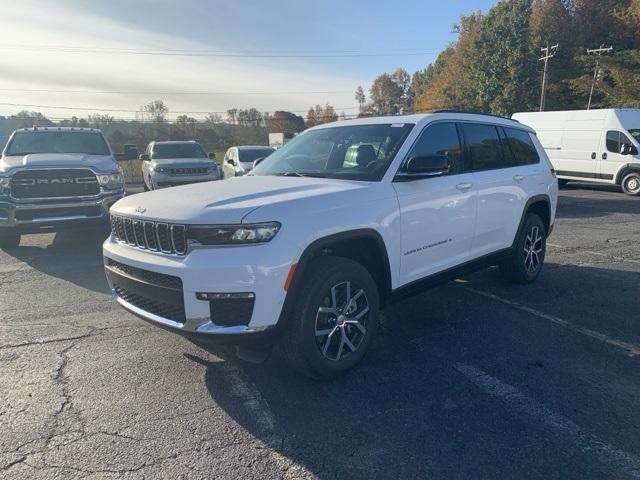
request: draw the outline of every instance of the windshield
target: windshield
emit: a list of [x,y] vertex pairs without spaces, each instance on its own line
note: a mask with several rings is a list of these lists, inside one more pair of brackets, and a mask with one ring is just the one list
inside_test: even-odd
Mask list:
[[253,170],[253,175],[278,175],[307,176],[369,181],[379,181],[386,171],[391,161],[413,127],[413,124],[372,124],[334,127],[311,130],[301,134],[273,153]]
[[207,156],[201,146],[196,143],[162,143],[154,145],[151,158],[156,159],[195,158],[206,158]]
[[640,129],[630,129],[629,132],[634,138],[639,144],[640,142]]
[[28,131],[26,132],[16,132],[9,144],[5,153],[7,155],[22,155],[44,153],[80,153],[94,155],[110,155],[111,153],[102,134],[95,132],[73,132],[51,131]]
[[265,157],[272,153],[275,150],[271,148],[264,148],[260,149],[239,149],[239,158],[240,162],[253,162],[259,158]]

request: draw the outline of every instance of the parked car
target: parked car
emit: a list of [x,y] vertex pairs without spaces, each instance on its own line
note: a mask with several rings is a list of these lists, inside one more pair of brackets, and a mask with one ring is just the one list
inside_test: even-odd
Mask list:
[[570,181],[585,181],[619,185],[626,194],[640,196],[640,109],[604,109],[595,110],[517,113],[512,117],[535,129],[539,138],[556,170],[561,187]]
[[111,205],[124,196],[124,182],[122,172],[107,141],[100,130],[88,128],[50,127],[36,127],[16,130],[7,142],[0,159],[0,248],[15,247],[20,243],[21,234],[55,231],[65,228],[103,223],[108,226],[108,211]]
[[[507,279],[525,285],[538,279],[545,258],[546,240],[554,225],[558,185],[551,165],[532,129],[512,120],[476,114],[445,112],[432,114],[359,119],[322,125],[304,132],[265,159],[250,174],[205,187],[197,185],[131,196],[120,201],[112,208],[112,234],[104,244],[105,269],[114,297],[123,307],[151,323],[202,342],[223,341],[239,346],[239,355],[258,359],[275,343],[296,369],[314,378],[330,378],[349,370],[361,360],[376,333],[380,309],[405,295],[480,268],[496,265]],[[357,151],[353,163],[345,161],[353,149]]]
[[236,146],[228,149],[225,155],[222,165],[224,173],[224,178],[229,178],[244,175],[250,171],[253,167],[255,162],[265,158],[273,152],[274,148],[266,146]]
[[207,154],[201,145],[194,141],[153,141],[147,147],[144,154],[140,155],[143,180],[145,191],[186,184],[212,181],[221,179],[221,172],[216,162],[214,153]]

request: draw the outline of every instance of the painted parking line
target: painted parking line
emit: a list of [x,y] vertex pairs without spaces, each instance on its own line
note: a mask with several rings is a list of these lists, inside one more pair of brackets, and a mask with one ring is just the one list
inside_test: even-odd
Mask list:
[[502,303],[535,316],[549,321],[561,327],[615,347],[625,352],[628,356],[633,357],[640,356],[640,346],[629,343],[609,336],[604,334],[572,323],[556,316],[550,315],[535,309],[490,293],[475,289],[466,285],[466,281],[462,280],[455,280],[461,287],[470,292]]
[[475,385],[487,394],[498,398],[507,404],[512,409],[530,417],[537,423],[541,423],[567,438],[580,450],[588,455],[593,455],[606,467],[615,471],[619,475],[640,480],[640,458],[634,455],[619,449],[593,435],[586,432],[578,425],[568,418],[550,409],[545,405],[528,396],[516,388],[489,375],[476,366],[457,363],[453,367]]
[[[609,255],[601,252],[597,252],[593,251],[580,249],[579,252],[598,256],[611,259],[616,261],[623,262],[628,262],[638,264],[640,264],[640,260],[627,258],[616,256]],[[553,248],[564,249],[569,248],[563,246],[547,242],[546,245]]]

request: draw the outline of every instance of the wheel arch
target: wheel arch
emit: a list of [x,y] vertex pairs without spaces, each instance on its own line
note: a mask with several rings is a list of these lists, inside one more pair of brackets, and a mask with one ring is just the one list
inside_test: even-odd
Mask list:
[[548,195],[540,194],[542,195],[537,195],[530,198],[525,205],[517,231],[516,235],[513,242],[512,247],[515,247],[524,227],[525,217],[530,213],[535,213],[540,216],[545,225],[547,236],[551,233],[551,201]]
[[615,180],[615,185],[621,185],[624,177],[629,173],[640,173],[640,163],[629,163],[621,167],[616,175]]

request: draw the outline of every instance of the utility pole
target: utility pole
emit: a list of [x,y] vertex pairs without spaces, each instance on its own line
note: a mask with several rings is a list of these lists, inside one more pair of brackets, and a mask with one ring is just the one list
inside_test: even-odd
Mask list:
[[588,104],[588,110],[590,110],[594,91],[596,83],[599,79],[600,74],[599,67],[600,56],[604,54],[609,53],[614,50],[612,46],[608,47],[604,47],[602,44],[599,49],[587,49],[587,55],[595,55],[597,56],[593,78],[590,93]]
[[544,67],[543,76],[541,97],[540,104],[540,112],[543,112],[545,108],[546,100],[547,75],[548,69],[548,61],[555,56],[559,48],[559,44],[554,45],[550,47],[547,43],[546,47],[540,48],[543,55],[538,61],[544,61]]

